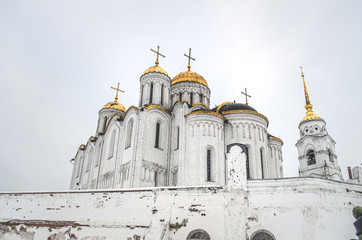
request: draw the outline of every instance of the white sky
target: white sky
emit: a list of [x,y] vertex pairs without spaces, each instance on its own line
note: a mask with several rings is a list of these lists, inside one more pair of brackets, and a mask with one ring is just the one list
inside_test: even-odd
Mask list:
[[95,1],[1,0],[0,5],[0,106],[1,112],[0,133],[0,191],[31,190],[59,190],[68,189],[72,170],[69,160],[74,157],[79,146],[95,133],[98,112],[104,104],[114,99],[114,92],[109,88],[119,81],[126,94],[122,94],[120,101],[126,108],[138,104],[139,78],[145,69],[154,64],[155,56],[149,49],[159,45],[166,59],[160,59],[160,64],[172,77],[186,69],[187,60],[183,55],[191,46],[196,62],[192,63],[192,69],[202,75],[207,80],[211,90],[211,106],[227,101],[245,102],[240,93],[246,86],[252,97],[248,103],[270,120],[269,133],[284,140],[283,152],[285,176],[297,176],[298,166],[297,151],[294,145],[299,137],[298,124],[305,115],[303,86],[299,66],[303,65],[311,101],[315,113],[326,120],[328,132],[337,143],[336,148],[339,163],[346,179],[346,167],[359,165],[362,161],[360,152],[362,127],[361,103],[362,47],[362,2],[357,0],[337,1],[267,1],[156,1]]

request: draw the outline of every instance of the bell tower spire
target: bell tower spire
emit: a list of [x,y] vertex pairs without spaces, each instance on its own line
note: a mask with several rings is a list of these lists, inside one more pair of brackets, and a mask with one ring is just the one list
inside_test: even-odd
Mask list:
[[307,116],[313,115],[313,106],[310,102],[309,96],[308,94],[306,85],[304,77],[305,76],[303,70],[302,66],[300,66],[301,72],[301,76],[303,80],[304,87],[305,99],[306,103],[305,108],[307,111]]

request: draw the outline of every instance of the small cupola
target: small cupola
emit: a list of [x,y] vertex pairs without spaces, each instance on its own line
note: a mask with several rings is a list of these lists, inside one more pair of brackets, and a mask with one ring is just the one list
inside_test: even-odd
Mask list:
[[120,84],[118,82],[117,87],[118,88],[112,87],[111,88],[111,89],[116,90],[116,95],[115,100],[104,105],[100,111],[99,112],[99,116],[97,130],[97,134],[104,134],[104,132],[106,128],[108,122],[114,114],[118,114],[121,117],[123,117],[126,111],[125,107],[120,103],[118,101],[118,93],[120,92],[125,93],[125,91],[124,91],[119,88]]
[[178,101],[182,102],[183,101],[187,101],[191,106],[195,104],[200,103],[204,104],[209,107],[210,99],[210,95],[211,93],[207,81],[199,74],[191,70],[190,60],[196,61],[191,56],[191,48],[189,48],[189,55],[184,54],[188,59],[188,67],[187,65],[188,70],[178,74],[172,79],[171,84],[171,89],[170,93],[171,97],[171,103],[172,105]]
[[144,71],[140,78],[140,94],[139,107],[146,105],[159,105],[163,106],[168,109],[169,105],[169,92],[171,80],[167,72],[163,68],[159,66],[159,56],[166,58],[165,56],[159,52],[159,46],[157,46],[157,51],[151,49],[152,52],[156,53],[157,57],[156,59],[155,66],[150,67]]

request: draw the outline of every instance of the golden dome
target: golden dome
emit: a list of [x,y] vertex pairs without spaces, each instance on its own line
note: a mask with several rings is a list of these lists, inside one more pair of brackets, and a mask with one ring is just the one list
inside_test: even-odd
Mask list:
[[307,106],[305,107],[307,111],[306,115],[302,120],[300,124],[307,121],[314,120],[324,120],[315,114],[314,113],[312,110],[312,106],[311,104],[307,104],[309,105],[305,105]]
[[168,76],[168,73],[161,67],[157,65],[155,66],[153,66],[144,71],[144,73],[142,75],[149,73],[156,72],[164,74],[167,76]]
[[208,85],[205,79],[199,74],[195,72],[191,71],[184,71],[186,72],[182,72],[177,75],[172,79],[171,86],[177,83],[184,82],[196,82],[201,84],[207,87],[208,87]]
[[121,111],[126,112],[125,107],[123,105],[116,101],[112,101],[114,102],[110,102],[105,105],[104,106],[101,110],[106,109],[113,109]]

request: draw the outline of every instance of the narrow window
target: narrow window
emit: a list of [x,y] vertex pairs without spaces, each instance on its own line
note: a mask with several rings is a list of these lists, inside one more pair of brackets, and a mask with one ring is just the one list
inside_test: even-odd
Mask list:
[[190,104],[193,105],[193,93],[191,91],[190,96]]
[[263,158],[263,152],[261,148],[260,150],[260,155],[261,163],[261,167],[262,179],[264,179],[264,173]]
[[207,150],[207,181],[211,181],[211,150]]
[[128,123],[126,135],[126,143],[125,148],[129,148],[131,145],[132,138],[133,126],[133,118],[131,118]]
[[176,150],[179,149],[179,145],[180,131],[179,127],[177,127],[177,137],[176,142],[177,140],[176,145]]
[[158,121],[156,124],[156,128],[155,143],[155,148],[159,148],[160,132],[160,124]]
[[163,105],[164,91],[164,84],[162,84],[161,87],[161,105]]
[[182,102],[182,93],[179,93],[179,101]]
[[159,186],[158,185],[158,173],[156,170],[154,173],[154,177],[155,187]]
[[334,160],[333,155],[330,149],[328,149],[328,153],[330,162],[334,163]]
[[199,94],[200,102],[203,103],[203,95],[201,94]]
[[152,103],[153,99],[153,83],[151,83],[150,90],[150,102],[148,103]]
[[107,124],[107,119],[106,115],[103,119],[102,128],[102,133],[105,133],[106,128]]
[[173,104],[173,99],[174,95],[171,95],[171,107]]
[[246,159],[246,167],[247,175],[247,179],[250,179],[250,171],[249,160],[249,156],[248,149],[245,145]]
[[144,105],[143,104],[143,84],[141,87],[141,93],[140,106]]
[[315,156],[315,152],[313,150],[309,150],[307,154],[307,164],[310,165],[314,164],[316,163]]

